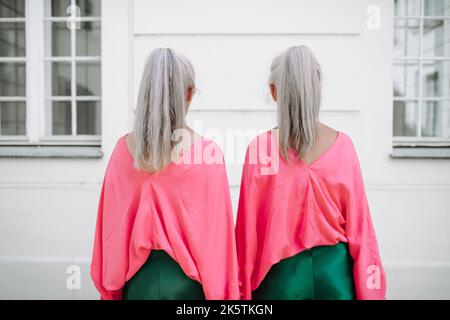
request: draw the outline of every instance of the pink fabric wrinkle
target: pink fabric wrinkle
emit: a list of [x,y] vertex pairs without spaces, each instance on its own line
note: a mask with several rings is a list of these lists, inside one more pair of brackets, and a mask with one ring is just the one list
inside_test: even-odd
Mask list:
[[[382,266],[366,196],[358,159],[351,139],[344,132],[339,132],[333,144],[320,156],[310,164],[300,160],[288,163],[280,156],[278,173],[271,175],[261,175],[260,163],[249,163],[248,158],[259,159],[257,144],[263,144],[273,137],[270,131],[260,135],[251,142],[247,150],[242,176],[236,226],[237,251],[240,268],[239,280],[242,299],[251,299],[251,292],[257,288],[272,266],[282,260],[314,247],[324,245],[334,245],[340,242],[346,242],[354,262],[354,276],[357,299],[384,299],[386,290],[386,276]],[[366,284],[369,276],[366,270],[374,266],[379,270],[380,286],[369,288]]]
[[[140,268],[147,260],[151,250],[164,250],[178,263],[185,274],[192,279],[201,282],[206,299],[239,299],[238,268],[234,230],[228,181],[224,164],[189,163],[171,164],[157,173],[150,174],[136,170],[133,165],[133,158],[126,145],[124,134],[118,141],[112,153],[105,173],[99,203],[91,268],[91,277],[100,294],[101,299],[121,299],[123,286]],[[202,138],[193,143],[189,149],[183,153],[181,157],[190,157],[195,149],[204,150],[212,141]],[[218,146],[214,152],[221,152]],[[208,229],[204,224],[214,227]]]

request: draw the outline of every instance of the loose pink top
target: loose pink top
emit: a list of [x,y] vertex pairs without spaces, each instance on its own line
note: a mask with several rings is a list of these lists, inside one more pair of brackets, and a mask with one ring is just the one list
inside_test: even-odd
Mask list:
[[350,254],[354,261],[353,269],[357,299],[384,299],[386,288],[385,274],[380,258],[375,234],[371,219],[359,162],[352,141],[346,134],[339,132],[333,145],[315,161],[309,164],[295,158],[294,150],[289,152],[290,162],[285,161],[280,155],[277,141],[269,131],[255,138],[249,146],[243,171],[237,219],[236,234],[240,277],[241,293],[244,299],[251,299],[251,292],[257,288],[272,266],[281,260],[295,255],[305,250],[322,245],[332,245],[342,242],[348,243]]
[[234,230],[228,180],[220,148],[214,143],[205,139],[198,139],[180,158],[180,163],[172,162],[169,166],[155,174],[150,174],[134,169],[133,160],[123,136],[118,140],[107,166],[100,197],[91,269],[91,277],[102,299],[121,299],[123,286],[140,268],[146,261],[152,250],[164,250],[177,262],[188,277],[201,283],[207,299],[239,299],[238,274]]

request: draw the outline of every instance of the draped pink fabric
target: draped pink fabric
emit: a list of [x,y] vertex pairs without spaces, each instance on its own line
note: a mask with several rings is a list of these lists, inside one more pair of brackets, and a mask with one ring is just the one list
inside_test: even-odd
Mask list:
[[[215,143],[205,139],[198,139],[181,157],[181,163],[172,163],[166,168],[157,173],[151,175],[133,168],[133,159],[126,145],[124,135],[118,141],[107,166],[100,197],[91,268],[91,277],[102,299],[121,299],[123,286],[140,268],[146,261],[152,249],[164,250],[178,263],[187,276],[201,283],[207,299],[239,299],[238,274],[234,230],[228,181],[221,151]],[[206,161],[197,161],[199,156],[207,155]]]
[[322,245],[331,245],[341,242],[347,242],[354,262],[354,279],[357,299],[384,299],[386,288],[385,274],[380,258],[375,234],[371,219],[359,162],[351,139],[344,132],[339,132],[335,141],[329,149],[311,164],[295,159],[293,150],[288,156],[293,160],[288,162],[281,157],[277,141],[269,131],[255,138],[248,147],[242,177],[236,229],[241,292],[244,299],[251,299],[251,292],[257,288],[272,266],[281,260],[295,255],[306,249]]

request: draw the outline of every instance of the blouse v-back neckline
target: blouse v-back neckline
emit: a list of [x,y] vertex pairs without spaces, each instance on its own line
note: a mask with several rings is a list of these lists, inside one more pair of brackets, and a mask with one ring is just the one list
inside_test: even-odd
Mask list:
[[[296,160],[300,162],[304,165],[309,168],[314,166],[315,164],[321,160],[326,157],[327,154],[331,153],[337,144],[340,139],[340,132],[336,130],[336,135],[333,142],[319,155],[313,160],[309,162],[306,161],[302,158],[297,156],[297,155],[293,149],[289,149],[289,154],[293,156]],[[279,140],[278,136],[273,133],[271,128],[269,131],[270,138],[274,138],[275,144],[281,154],[281,150],[279,146]]]

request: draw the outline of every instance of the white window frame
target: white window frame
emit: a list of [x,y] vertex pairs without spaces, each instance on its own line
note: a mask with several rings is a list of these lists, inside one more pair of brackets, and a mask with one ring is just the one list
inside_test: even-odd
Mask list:
[[419,30],[420,34],[419,39],[419,56],[394,57],[394,64],[397,62],[404,62],[413,61],[418,62],[419,66],[418,71],[419,75],[418,90],[419,90],[418,97],[393,97],[394,102],[399,101],[406,102],[410,101],[417,102],[417,109],[416,136],[393,136],[394,147],[397,146],[425,146],[430,147],[434,146],[439,147],[446,146],[450,147],[450,138],[432,137],[422,137],[422,110],[424,101],[450,101],[450,97],[423,97],[423,61],[450,61],[450,57],[441,56],[425,57],[422,56],[423,36],[423,20],[450,20],[450,16],[425,16],[425,0],[420,0],[420,11],[418,16],[400,16],[394,15],[394,21],[401,20],[419,20]]
[[[69,17],[44,17],[46,0],[25,0],[25,18],[0,18],[2,22],[25,22],[26,44],[26,58],[13,58],[0,58],[0,61],[22,61],[26,63],[26,97],[0,97],[0,101],[26,101],[26,136],[14,136],[0,135],[0,145],[59,145],[68,146],[72,145],[101,146],[101,135],[76,135],[77,126],[75,101],[101,101],[101,96],[75,97],[76,75],[75,62],[94,61],[101,61],[101,56],[90,57],[76,56],[76,30],[71,28],[71,57],[45,57],[45,21],[66,22]],[[67,61],[71,63],[71,84],[72,88],[70,97],[45,97],[45,81],[52,81],[45,72],[45,63],[49,61]],[[71,101],[72,135],[55,135],[49,136],[45,134],[46,126],[46,103],[51,100],[56,101]],[[101,17],[77,17],[77,21],[83,22],[92,21],[101,21]],[[71,0],[71,4],[75,6],[75,0]]]
[[[27,72],[28,63],[27,59],[28,51],[27,52],[28,43],[25,44],[26,48],[25,50],[26,54],[25,57],[0,57],[0,62],[9,62],[13,63],[20,62],[25,63],[25,72]],[[27,9],[25,6],[25,17],[11,17],[7,18],[3,17],[0,17],[0,21],[5,23],[12,22],[10,23],[19,22],[25,23],[25,34],[27,37],[27,28],[28,30],[27,21]],[[27,100],[27,95],[28,83],[26,83],[26,97],[16,96],[0,96],[0,102],[25,102],[27,108],[28,101]],[[17,137],[16,135],[2,136],[0,134],[0,144],[3,144],[3,141],[13,140],[18,141],[23,141],[27,140],[26,136],[18,135]],[[27,74],[25,74],[26,80],[28,82]],[[28,122],[28,114],[26,119]],[[28,125],[27,123],[26,130],[27,130]]]

